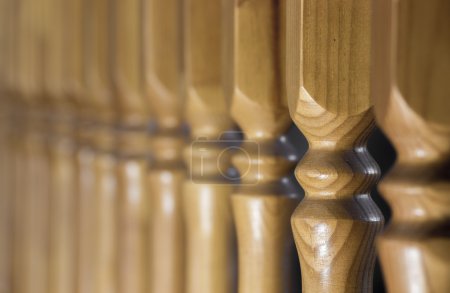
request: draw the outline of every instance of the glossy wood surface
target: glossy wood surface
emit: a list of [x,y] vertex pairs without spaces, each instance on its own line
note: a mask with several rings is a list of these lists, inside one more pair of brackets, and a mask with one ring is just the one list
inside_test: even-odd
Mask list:
[[[230,163],[229,157],[224,157],[223,161],[217,162],[218,156],[224,147],[219,141],[222,133],[231,129],[233,125],[228,112],[228,98],[225,94],[224,40],[221,34],[223,28],[223,9],[220,1],[187,0],[184,7],[185,30],[186,98],[186,118],[190,127],[192,143],[186,148],[185,159],[188,166],[188,176],[184,185],[184,214],[186,223],[187,255],[187,268],[186,292],[192,293],[223,292],[232,292],[235,286],[234,275],[235,249],[234,244],[234,231],[229,197],[233,188],[221,174],[219,169],[228,167]],[[206,143],[199,143],[198,138],[203,138]]]
[[292,225],[301,265],[303,292],[371,292],[375,253],[374,241],[383,224],[382,215],[368,193],[378,178],[379,170],[366,148],[367,138],[374,125],[370,95],[371,2],[366,0],[353,2],[335,1],[289,0],[288,5],[287,57],[288,63],[287,73],[289,104],[292,118],[308,140],[310,149],[302,159],[296,171],[296,176],[307,195],[296,210],[292,218]]
[[392,208],[393,216],[387,228],[378,241],[378,249],[388,292],[448,292],[450,288],[450,249],[449,226],[450,212],[448,167],[450,156],[450,121],[448,116],[450,88],[448,81],[450,73],[450,22],[448,16],[450,5],[448,1],[435,0],[426,2],[413,0],[389,1],[374,1],[373,70],[373,87],[372,96],[375,103],[377,121],[394,145],[398,154],[397,163],[380,184],[380,190]]
[[112,31],[111,42],[112,46],[111,69],[113,85],[115,106],[118,115],[116,136],[119,159],[117,163],[118,189],[119,236],[118,243],[118,293],[133,292],[140,293],[147,292],[149,287],[148,276],[149,258],[149,199],[147,173],[148,167],[147,153],[149,147],[146,129],[149,118],[149,111],[148,102],[144,95],[144,87],[142,75],[144,62],[143,55],[143,39],[142,28],[143,22],[142,1],[138,0],[125,1],[113,0],[110,8],[112,12]]
[[178,0],[163,1],[155,0],[147,0],[145,4],[144,46],[146,93],[153,115],[156,130],[152,133],[150,148],[152,152],[153,162],[148,173],[150,204],[151,208],[151,249],[149,258],[151,263],[150,274],[151,292],[162,292],[173,293],[184,292],[185,284],[185,275],[184,224],[182,210],[182,185],[185,179],[185,170],[182,159],[182,155],[185,139],[182,128],[183,85],[182,70],[182,1]]
[[116,153],[117,138],[114,129],[117,117],[117,107],[115,102],[117,97],[113,95],[114,91],[111,73],[113,69],[112,58],[113,51],[110,46],[112,39],[112,0],[91,0],[85,2],[83,8],[85,19],[83,23],[84,39],[83,63],[84,81],[84,100],[80,103],[79,110],[82,126],[81,132],[87,137],[85,143],[93,154],[93,196],[90,201],[94,208],[91,212],[93,216],[90,229],[94,232],[91,240],[92,259],[87,259],[87,263],[93,265],[90,269],[92,275],[87,275],[91,281],[90,292],[109,293],[118,292],[119,275],[118,262],[119,217],[118,170],[118,159]]
[[10,85],[12,72],[11,63],[12,56],[11,43],[13,43],[11,31],[13,29],[12,22],[12,2],[8,0],[2,0],[0,3],[0,17],[1,21],[0,30],[0,40],[1,44],[0,48],[0,153],[0,249],[0,292],[7,292],[11,291],[12,281],[12,252],[13,243],[10,234],[13,230],[13,216],[11,208],[13,205],[13,179],[12,174],[14,171],[13,166],[14,150],[11,143],[12,131],[10,98]]
[[241,176],[241,183],[238,190],[232,195],[233,211],[237,229],[239,260],[239,278],[238,293],[261,292],[290,292],[292,283],[291,278],[293,242],[289,219],[298,202],[298,195],[288,188],[292,185],[288,177],[295,165],[295,161],[289,159],[284,151],[289,143],[287,137],[283,135],[291,124],[284,87],[284,71],[285,1],[236,1],[234,9],[234,89],[231,112],[234,119],[243,131],[245,137],[243,143],[232,159]]

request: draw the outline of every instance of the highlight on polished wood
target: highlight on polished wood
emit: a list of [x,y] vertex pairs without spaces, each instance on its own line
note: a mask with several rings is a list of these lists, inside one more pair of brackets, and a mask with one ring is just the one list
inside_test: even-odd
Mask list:
[[341,3],[337,1],[289,0],[288,4],[287,57],[288,62],[287,81],[290,111],[293,120],[308,140],[309,148],[296,170],[296,176],[307,194],[292,216],[292,227],[300,260],[303,292],[371,292],[375,255],[374,239],[383,226],[383,216],[368,194],[379,176],[379,170],[366,148],[367,139],[374,125],[370,88],[371,4],[369,0]]
[[448,81],[450,74],[450,2],[441,0],[424,1],[410,0],[384,0],[374,2],[373,71],[373,85],[372,96],[375,106],[377,121],[382,129],[392,141],[398,153],[397,163],[380,184],[380,190],[392,208],[393,216],[388,226],[378,241],[378,249],[388,292],[448,292],[450,288],[450,237],[449,233],[450,215],[450,180],[448,170],[450,159],[450,119],[448,113],[450,106],[450,85]]
[[266,293],[291,292],[294,243],[290,226],[290,217],[299,200],[298,191],[292,188],[293,183],[290,177],[296,162],[295,154],[288,154],[289,139],[284,134],[292,123],[289,114],[284,86],[285,78],[284,72],[285,1],[260,0],[249,1],[236,1],[234,8],[234,56],[233,60],[234,72],[233,84],[234,88],[231,112],[233,117],[244,133],[243,143],[231,160],[240,172],[241,184],[232,196],[233,211],[237,232],[239,267],[238,293],[262,292]]
[[[51,0],[0,0],[0,293],[340,293],[446,293],[450,291],[449,191],[450,131],[450,2],[446,0]],[[379,186],[382,197],[376,191],[379,175],[385,175]],[[397,150],[397,162],[386,174],[395,155]],[[375,128],[376,122],[387,139]]]

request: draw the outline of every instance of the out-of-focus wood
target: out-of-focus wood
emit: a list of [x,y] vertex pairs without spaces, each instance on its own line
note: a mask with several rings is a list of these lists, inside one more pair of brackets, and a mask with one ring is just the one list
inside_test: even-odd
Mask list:
[[15,130],[14,139],[18,150],[15,154],[15,175],[14,212],[13,277],[13,292],[48,292],[49,223],[48,156],[42,112],[43,84],[42,76],[43,70],[43,61],[41,55],[43,51],[42,45],[44,29],[42,3],[24,0],[19,7],[15,7],[17,13],[11,17],[16,17],[17,31],[16,41],[17,61],[17,90],[14,99],[15,109],[13,114],[15,123],[19,125]]
[[374,240],[383,225],[382,215],[368,194],[379,176],[378,167],[368,153],[365,145],[374,123],[369,93],[370,83],[371,6],[369,0],[348,2],[336,1],[290,0],[288,4],[287,39],[287,84],[290,110],[293,120],[307,138],[310,148],[297,168],[296,177],[307,193],[292,217],[292,226],[301,264],[303,292],[371,292],[375,253]]
[[244,132],[245,138],[240,150],[233,157],[233,163],[241,173],[241,187],[232,196],[233,209],[237,232],[239,257],[239,293],[262,292],[290,292],[292,283],[291,276],[292,253],[294,246],[289,219],[298,202],[298,196],[288,190],[289,182],[288,176],[295,166],[295,161],[288,158],[286,151],[287,137],[283,135],[291,124],[284,87],[284,63],[285,6],[284,1],[265,0],[261,1],[235,1],[234,55],[234,92],[231,112],[233,117]]
[[51,293],[64,292],[71,293],[75,291],[76,285],[76,226],[76,210],[77,182],[75,134],[74,129],[75,125],[73,119],[75,111],[74,105],[75,97],[67,90],[69,77],[68,70],[70,59],[69,55],[66,51],[66,44],[67,40],[64,34],[66,25],[66,19],[65,2],[57,0],[43,0],[44,15],[43,20],[45,21],[43,45],[45,50],[42,58],[45,62],[43,75],[44,87],[44,98],[50,103],[49,123],[48,131],[51,135],[50,160],[50,239],[49,249],[50,253],[49,260],[49,287],[47,292]]
[[143,95],[143,36],[142,32],[143,28],[143,8],[142,1],[138,0],[130,0],[126,1],[116,0],[111,0],[111,10],[113,14],[112,24],[113,34],[111,38],[112,47],[107,48],[113,52],[112,61],[112,68],[113,86],[116,96],[117,110],[122,124],[131,126],[136,125],[145,125],[149,119],[149,109],[148,102]]
[[[225,29],[223,19],[224,13],[221,1],[190,0],[185,2],[184,10],[185,26],[186,90],[187,94],[186,115],[191,131],[192,144],[185,150],[186,161],[189,166],[189,175],[184,185],[184,211],[186,222],[187,252],[187,270],[186,293],[233,292],[235,287],[235,243],[230,198],[233,187],[230,183],[220,172],[227,169],[230,164],[230,158],[226,154],[218,163],[219,155],[226,146],[220,139],[222,134],[234,126],[229,115],[229,97],[225,95],[225,62],[231,61],[223,59],[226,55],[223,33]],[[197,142],[199,138],[207,139],[205,143]]]
[[150,292],[184,293],[185,283],[185,251],[184,224],[182,210],[182,184],[185,179],[185,171],[182,159],[182,153],[184,145],[184,138],[181,127],[182,119],[183,94],[182,67],[182,0],[146,0],[144,8],[144,27],[145,89],[151,107],[156,128],[151,138],[151,147],[153,163],[149,171],[148,178],[151,213],[150,227],[151,251],[149,256],[150,262]]
[[0,104],[0,204],[0,293],[7,293],[12,291],[12,277],[13,221],[12,207],[14,202],[13,194],[14,154],[14,149],[12,143],[13,125],[11,117],[11,97],[12,61],[13,57],[12,52],[13,36],[14,24],[13,26],[12,0],[2,0],[0,3]]
[[[121,157],[118,163],[119,220],[118,252],[119,256],[118,265],[118,292],[134,292],[141,293],[148,292],[148,263],[149,241],[149,199],[147,174],[148,166],[147,161],[143,153],[138,154],[137,150],[124,151],[122,145],[122,150]],[[136,139],[139,140],[132,142],[138,145],[144,144],[138,137],[132,137],[130,133],[126,134],[122,132],[121,136],[123,140],[129,143]],[[143,134],[137,133],[133,135],[139,136]]]
[[116,114],[115,99],[113,92],[111,76],[112,65],[110,59],[113,53],[110,47],[111,35],[111,0],[87,0],[83,3],[84,29],[84,50],[83,55],[84,97],[79,106],[82,136],[88,152],[87,156],[92,156],[92,178],[86,177],[94,185],[91,196],[85,207],[89,209],[90,221],[86,227],[92,233],[86,246],[85,269],[79,268],[91,282],[87,292],[114,293],[118,290],[118,217],[118,205],[117,158],[114,154],[116,147],[116,136],[114,132]]
[[143,71],[144,67],[143,36],[143,2],[139,0],[124,1],[120,0],[112,0],[112,34],[111,38],[112,62],[113,91],[118,117],[117,122],[118,156],[118,190],[119,204],[118,211],[119,215],[118,260],[118,293],[130,292],[143,293],[149,291],[149,279],[148,272],[149,262],[148,258],[149,250],[149,199],[147,175],[148,164],[147,155],[149,147],[147,135],[147,125],[149,118],[149,110],[148,101],[143,94],[144,82]]
[[449,236],[450,210],[450,185],[448,171],[450,159],[450,86],[448,78],[450,74],[450,2],[443,0],[422,1],[414,0],[382,0],[374,2],[373,71],[373,89],[372,94],[375,104],[377,122],[393,143],[398,153],[396,164],[380,185],[380,190],[392,208],[393,216],[389,225],[378,241],[378,250],[388,291],[401,293],[406,292],[450,292],[450,240]]

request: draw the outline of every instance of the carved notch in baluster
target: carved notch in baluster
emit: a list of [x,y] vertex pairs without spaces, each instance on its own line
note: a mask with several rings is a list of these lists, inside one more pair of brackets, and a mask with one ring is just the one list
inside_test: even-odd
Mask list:
[[369,93],[370,83],[370,26],[371,8],[369,0],[348,2],[338,1],[288,0],[287,64],[289,104],[292,118],[308,140],[310,149],[297,167],[296,176],[307,195],[296,210],[292,218],[292,226],[301,264],[303,292],[372,292],[372,277],[375,258],[374,238],[383,226],[383,216],[368,194],[379,176],[378,167],[366,150],[366,142],[374,123]]
[[285,8],[284,1],[262,0],[236,1],[234,9],[234,92],[231,112],[234,119],[243,131],[245,137],[240,149],[233,157],[232,161],[241,174],[241,185],[232,197],[233,211],[237,229],[239,260],[239,293],[262,292],[288,292],[291,288],[292,253],[294,246],[290,224],[290,217],[299,200],[298,192],[289,176],[295,165],[296,160],[295,155],[288,152],[290,142],[284,134],[292,123],[289,116],[284,87],[284,60]]
[[450,156],[450,121],[448,113],[450,109],[450,84],[448,80],[450,73],[450,2],[443,0],[422,1],[416,0],[382,0],[374,2],[373,64],[374,64],[372,96],[374,100],[377,121],[393,143],[398,153],[397,163],[380,184],[380,189],[393,211],[391,222],[378,241],[378,250],[388,292],[450,292],[450,178],[449,174]]

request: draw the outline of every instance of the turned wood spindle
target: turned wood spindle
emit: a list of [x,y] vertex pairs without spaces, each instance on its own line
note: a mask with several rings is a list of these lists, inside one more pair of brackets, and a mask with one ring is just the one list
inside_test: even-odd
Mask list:
[[450,179],[449,175],[450,153],[450,81],[450,2],[445,0],[420,1],[416,0],[380,0],[373,3],[374,10],[373,23],[373,79],[372,96],[374,101],[377,121],[382,129],[392,141],[398,153],[397,162],[380,184],[380,190],[390,205],[393,211],[391,222],[378,241],[378,250],[385,280],[389,292],[450,292]]
[[65,23],[65,6],[63,1],[55,0],[43,0],[45,31],[43,43],[44,49],[43,59],[45,63],[43,76],[44,82],[44,98],[49,102],[49,126],[47,130],[51,135],[50,158],[50,216],[49,273],[49,287],[47,292],[52,293],[64,292],[71,293],[75,291],[76,285],[76,225],[77,169],[74,116],[75,112],[75,99],[68,87],[69,76],[67,70],[68,64],[64,33]]
[[225,150],[227,142],[221,142],[221,135],[234,127],[228,112],[228,98],[225,88],[226,74],[224,64],[226,56],[224,38],[223,4],[219,1],[197,0],[187,0],[184,7],[185,27],[186,89],[186,119],[190,126],[192,143],[185,152],[189,173],[184,186],[184,213],[186,221],[187,256],[187,268],[186,293],[207,293],[211,292],[224,293],[233,292],[235,285],[234,271],[235,253],[234,234],[230,198],[233,188],[230,181],[220,172],[226,172],[230,165],[230,156]]
[[13,5],[12,0],[2,0],[0,3],[0,44],[0,143],[0,244],[0,292],[12,292],[12,259],[13,243],[12,239],[13,225],[13,217],[12,208],[14,201],[13,195],[14,169],[14,150],[12,142],[13,126],[11,117],[12,107],[11,103],[12,97],[13,58],[14,30],[12,9]]
[[379,176],[378,167],[366,149],[366,142],[373,126],[372,104],[369,97],[370,83],[371,6],[369,0],[348,2],[339,1],[288,0],[287,61],[287,84],[290,110],[292,118],[308,140],[309,149],[297,168],[296,175],[306,194],[292,217],[292,227],[300,260],[303,292],[371,292],[375,254],[374,239],[384,224],[382,214],[370,197],[370,191]]
[[109,43],[111,39],[111,0],[88,0],[83,3],[84,33],[83,69],[85,86],[84,99],[80,104],[80,114],[82,121],[82,136],[89,151],[91,151],[92,175],[91,181],[93,185],[90,190],[92,198],[86,198],[86,208],[90,219],[90,223],[86,221],[86,227],[90,233],[86,243],[85,258],[79,260],[85,265],[79,270],[86,269],[83,273],[88,283],[88,292],[109,293],[115,293],[118,289],[118,255],[117,251],[118,233],[118,206],[117,175],[116,136],[114,131],[116,114],[115,103],[110,75],[112,69],[110,60],[112,52]]
[[118,167],[119,225],[118,250],[118,289],[120,293],[131,292],[142,293],[148,291],[149,243],[149,200],[147,176],[148,162],[147,158],[148,148],[147,125],[149,118],[149,109],[143,93],[143,46],[142,27],[143,21],[142,2],[138,0],[114,0],[112,10],[112,59],[113,92],[118,116],[117,125],[118,152],[119,156]]
[[148,101],[151,106],[155,127],[151,137],[152,165],[148,174],[150,203],[151,209],[150,219],[151,245],[150,259],[151,265],[149,269],[151,286],[151,292],[179,293],[184,292],[185,285],[184,281],[185,275],[184,221],[182,215],[182,184],[185,179],[185,170],[182,158],[182,153],[185,140],[182,129],[182,99],[183,95],[182,80],[182,40],[181,36],[182,24],[182,0],[147,0],[144,7],[145,19],[144,25],[145,91]]
[[15,120],[19,125],[17,136],[18,147],[15,180],[16,191],[14,195],[14,234],[13,256],[14,260],[13,283],[13,292],[48,292],[48,249],[49,199],[48,156],[42,116],[43,81],[41,76],[43,72],[42,45],[44,26],[41,3],[37,1],[23,1],[16,16],[18,21],[17,40],[18,47],[17,62],[18,81],[17,86]]
[[239,293],[262,292],[290,292],[292,288],[291,271],[294,246],[290,223],[291,214],[298,203],[298,195],[289,176],[295,165],[295,157],[288,153],[289,140],[284,134],[292,123],[289,115],[284,87],[284,72],[285,2],[269,0],[235,1],[234,56],[234,90],[231,113],[234,119],[241,128],[245,136],[241,149],[233,157],[233,163],[241,174],[241,185],[232,197],[233,209],[238,238],[239,278]]

